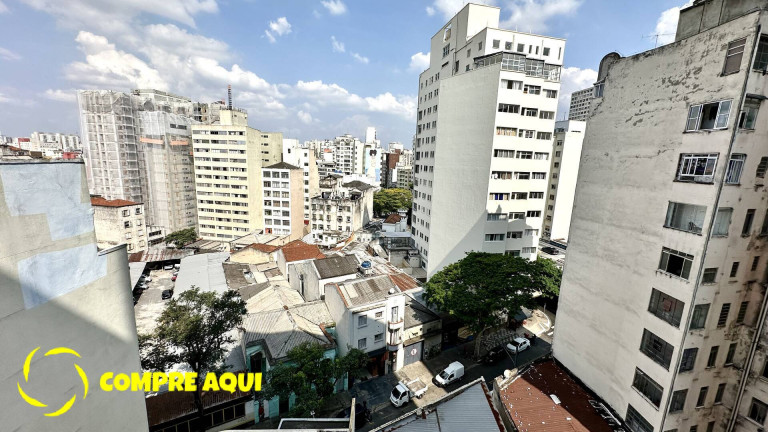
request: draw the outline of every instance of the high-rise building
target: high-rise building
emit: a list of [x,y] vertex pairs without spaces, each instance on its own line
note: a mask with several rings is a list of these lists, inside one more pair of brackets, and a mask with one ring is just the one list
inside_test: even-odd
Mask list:
[[590,104],[593,98],[594,89],[592,87],[574,92],[571,94],[570,105],[568,116],[568,120],[586,121],[589,115]]
[[197,201],[198,235],[206,240],[229,241],[246,234],[264,229],[262,168],[281,162],[283,149],[282,133],[264,132],[248,127],[246,111],[237,108],[221,107],[219,115],[219,122],[209,125],[194,124],[192,128]]
[[553,154],[551,155],[550,186],[547,192],[547,207],[543,227],[543,237],[554,240],[567,242],[579,167],[586,122],[569,120],[556,122]]
[[319,193],[319,172],[315,148],[308,141],[301,145],[296,139],[284,139],[282,161],[302,168],[303,172],[303,191],[304,195],[303,212],[304,222],[308,224],[311,216],[310,205],[311,198]]
[[73,151],[81,149],[80,137],[75,134],[52,133],[42,132],[33,132],[30,136],[29,148],[24,150],[41,151],[45,153],[53,153],[65,151]]
[[765,175],[768,164],[766,97],[768,50],[768,0],[699,0],[681,11],[674,43],[626,58],[611,52],[601,61],[584,140],[554,338],[554,356],[616,411],[633,432],[692,431],[762,431],[766,426],[768,402],[766,327],[766,254],[768,227]]
[[190,99],[160,91],[141,89],[128,93],[100,90],[82,90],[78,92],[84,158],[86,162],[90,193],[108,198],[145,203],[147,223],[152,234],[149,239],[150,245],[160,242],[163,236],[171,232],[195,226],[196,214],[190,126],[194,121],[191,117],[193,108]]
[[262,169],[263,183],[264,227],[265,234],[289,235],[291,240],[300,239],[304,234],[305,223],[303,210],[304,202],[304,177],[302,168],[285,162],[281,162]]
[[469,251],[504,253],[535,259],[548,189],[548,176],[565,41],[561,39],[516,32],[499,28],[500,8],[467,3],[431,40],[430,67],[420,75],[414,170],[413,236],[429,277],[446,265],[461,259]]
[[[37,159],[24,161],[0,161],[0,236],[2,243],[0,262],[0,334],[4,347],[0,352],[3,373],[0,379],[0,398],[3,402],[0,418],[2,429],[15,431],[72,430],[106,431],[116,429],[139,432],[148,430],[144,392],[120,391],[109,392],[98,389],[99,377],[106,373],[141,373],[126,246],[120,245],[98,251],[92,210],[82,161],[46,161]],[[67,406],[72,407],[59,415],[55,414]],[[21,397],[21,391],[33,401]]]

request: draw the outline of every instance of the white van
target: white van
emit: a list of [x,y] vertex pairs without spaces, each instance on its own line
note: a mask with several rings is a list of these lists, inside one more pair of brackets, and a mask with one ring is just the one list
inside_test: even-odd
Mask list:
[[463,378],[464,374],[464,365],[459,362],[452,362],[442,371],[438,375],[433,378],[433,382],[438,386],[443,387],[448,385]]

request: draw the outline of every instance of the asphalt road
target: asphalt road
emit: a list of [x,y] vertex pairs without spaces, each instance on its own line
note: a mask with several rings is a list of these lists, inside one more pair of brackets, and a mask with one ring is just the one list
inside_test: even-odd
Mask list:
[[[397,380],[393,373],[385,376],[377,378],[358,384],[350,390],[350,394],[360,402],[367,401],[369,407],[372,411],[372,422],[358,430],[362,432],[366,432],[380,426],[416,409],[416,405],[412,401],[400,407],[394,407],[389,401],[389,395]],[[465,378],[446,387],[446,391],[450,392],[478,378],[483,377],[490,388],[492,388],[495,377],[502,375],[505,370],[515,368],[514,356],[509,356],[495,364],[489,365],[477,363],[467,359],[461,361],[465,364]],[[552,346],[539,338],[535,346],[517,355],[517,365],[522,366],[548,354]],[[449,350],[440,355],[445,356],[452,354]],[[431,381],[428,392],[433,391]]]

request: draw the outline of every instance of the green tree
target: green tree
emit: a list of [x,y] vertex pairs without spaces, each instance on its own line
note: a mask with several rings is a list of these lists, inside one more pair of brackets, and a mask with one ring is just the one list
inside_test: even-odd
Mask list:
[[157,321],[157,327],[152,334],[139,336],[139,344],[142,368],[152,371],[165,371],[172,365],[185,362],[197,375],[197,390],[194,394],[194,400],[199,419],[198,428],[204,430],[202,419],[204,409],[201,397],[201,390],[205,374],[209,372],[223,370],[223,362],[226,352],[225,347],[236,341],[228,332],[242,324],[243,316],[246,312],[245,303],[235,291],[228,291],[220,296],[213,292],[202,292],[195,286],[169,301]]
[[407,209],[411,207],[412,203],[412,195],[411,190],[395,188],[391,188],[389,189],[383,189],[374,194],[374,213],[380,216],[384,216],[403,208]]
[[181,229],[183,230],[176,231],[165,236],[164,241],[166,245],[172,243],[179,249],[197,240],[197,234],[194,228]]
[[426,284],[424,297],[427,302],[452,315],[476,334],[475,355],[479,355],[480,338],[485,330],[500,325],[510,314],[514,314],[521,306],[532,307],[535,293],[539,292],[547,296],[557,296],[562,273],[550,260],[542,259],[535,261],[509,255],[471,252],[463,259],[447,266],[432,276]]
[[360,377],[359,371],[366,365],[368,358],[364,352],[358,349],[351,349],[345,356],[332,359],[326,358],[324,354],[326,349],[320,345],[306,342],[288,351],[287,360],[271,369],[267,374],[266,384],[263,388],[262,396],[269,400],[278,395],[281,399],[288,399],[292,393],[296,396],[295,404],[289,415],[297,417],[308,417],[311,411],[318,412],[328,397],[333,394],[336,384],[347,376],[354,378]]

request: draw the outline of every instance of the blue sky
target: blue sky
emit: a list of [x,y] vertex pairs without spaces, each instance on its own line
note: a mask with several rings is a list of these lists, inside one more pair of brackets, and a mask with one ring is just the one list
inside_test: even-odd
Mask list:
[[[346,133],[363,136],[366,126],[376,126],[381,142],[400,141],[409,145],[414,132],[418,75],[422,71],[431,36],[466,2],[459,0],[45,0],[0,0],[0,133],[12,136],[28,136],[32,131],[79,132],[75,89],[92,88],[127,90],[134,88],[157,88],[205,101],[225,98],[227,84],[233,84],[235,104],[248,109],[250,126],[300,139],[327,138]],[[669,42],[677,21],[677,8],[685,3],[681,0],[487,0],[501,8],[502,27],[567,38],[561,107],[567,107],[569,93],[592,84],[598,63],[605,54],[616,50],[625,56],[653,48],[656,40],[648,35],[662,33],[659,43]]]

